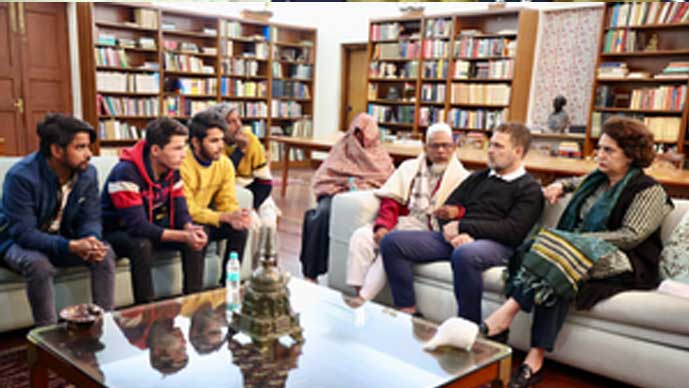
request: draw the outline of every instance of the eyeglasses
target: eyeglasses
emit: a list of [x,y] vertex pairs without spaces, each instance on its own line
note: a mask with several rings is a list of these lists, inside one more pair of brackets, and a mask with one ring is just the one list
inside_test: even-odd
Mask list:
[[440,148],[449,149],[453,148],[455,144],[451,143],[429,143],[428,146],[430,149],[435,150],[439,150]]

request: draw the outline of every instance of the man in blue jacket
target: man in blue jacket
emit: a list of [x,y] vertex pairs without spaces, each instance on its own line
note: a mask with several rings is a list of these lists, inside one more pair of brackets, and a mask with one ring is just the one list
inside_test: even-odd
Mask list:
[[123,150],[120,161],[111,171],[106,181],[101,198],[106,240],[110,242],[118,256],[130,258],[135,303],[148,303],[156,297],[153,281],[152,266],[155,251],[164,250],[180,251],[182,255],[183,283],[183,293],[187,294],[200,291],[203,285],[204,263],[204,248],[207,242],[207,236],[202,227],[193,224],[188,209],[179,170],[186,154],[187,128],[173,119],[165,117],[151,121],[146,128],[146,138],[138,142],[132,147]]
[[83,121],[60,114],[48,114],[38,126],[37,131],[40,141],[40,150],[27,156],[12,167],[5,178],[0,213],[0,253],[9,267],[23,275],[27,282],[27,292],[36,324],[40,326],[55,323],[57,319],[54,301],[53,278],[57,267],[86,265],[91,271],[92,300],[107,311],[113,308],[115,255],[112,249],[102,241],[101,213],[96,169],[88,163],[91,157],[90,145],[95,139],[95,130]]

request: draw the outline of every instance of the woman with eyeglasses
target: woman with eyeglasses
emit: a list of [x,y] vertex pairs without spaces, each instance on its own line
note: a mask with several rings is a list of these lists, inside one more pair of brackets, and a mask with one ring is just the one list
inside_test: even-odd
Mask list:
[[523,245],[510,263],[510,278],[506,287],[507,301],[483,322],[482,331],[490,338],[505,336],[513,319],[520,310],[533,313],[531,336],[531,347],[524,362],[517,370],[509,387],[528,387],[541,380],[545,351],[552,351],[572,301],[577,309],[589,309],[598,302],[626,290],[655,288],[659,282],[659,261],[662,248],[660,229],[663,219],[672,209],[672,203],[663,187],[643,171],[654,159],[653,136],[642,122],[624,117],[612,117],[604,123],[596,155],[597,169],[584,177],[568,179],[554,183],[544,189],[545,199],[553,205],[567,193],[573,194],[556,228],[541,229],[535,237]]

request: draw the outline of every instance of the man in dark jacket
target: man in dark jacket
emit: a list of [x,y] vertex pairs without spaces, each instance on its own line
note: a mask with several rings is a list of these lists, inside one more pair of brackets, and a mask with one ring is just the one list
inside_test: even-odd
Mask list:
[[35,322],[38,326],[55,323],[57,319],[54,302],[53,278],[56,272],[55,267],[86,265],[91,271],[92,300],[106,310],[113,309],[115,255],[111,248],[101,241],[102,230],[98,197],[98,185],[96,169],[88,163],[91,157],[90,145],[95,139],[95,130],[82,120],[58,114],[48,114],[38,126],[37,131],[40,141],[40,151],[27,156],[12,167],[5,178],[0,216],[0,251],[9,267],[23,275],[27,282],[27,292]]
[[203,283],[204,261],[202,250],[207,242],[207,237],[202,227],[192,224],[183,190],[183,184],[178,170],[186,153],[185,146],[189,131],[181,123],[168,118],[160,118],[150,122],[146,128],[146,139],[123,151],[120,162],[112,169],[102,193],[103,223],[105,227],[105,237],[112,245],[118,256],[130,258],[134,296],[136,303],[151,302],[155,296],[152,277],[153,250],[176,250],[182,252],[182,266],[184,274],[183,289],[184,294],[200,291]]
[[531,136],[527,128],[519,123],[505,123],[495,129],[488,150],[488,169],[474,172],[455,189],[443,206],[436,210],[434,215],[443,221],[443,233],[426,231],[394,231],[381,240],[380,250],[396,306],[406,312],[416,313],[411,263],[417,263],[447,260],[451,261],[454,278],[454,290],[459,308],[458,316],[481,324],[482,272],[490,267],[504,265],[538,219],[543,209],[544,201],[540,184],[524,170],[523,159],[530,146]]

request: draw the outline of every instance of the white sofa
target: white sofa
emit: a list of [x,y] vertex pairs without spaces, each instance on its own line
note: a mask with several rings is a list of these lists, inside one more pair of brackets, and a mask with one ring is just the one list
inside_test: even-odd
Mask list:
[[[4,313],[0,315],[0,332],[26,327],[33,325],[33,319],[26,293],[26,285],[22,276],[4,267],[0,267],[0,304],[3,308]],[[89,272],[85,267],[59,268],[55,280],[55,298],[58,311],[65,306],[80,303],[90,302],[91,297]],[[159,253],[153,263],[153,279],[157,297],[165,297],[181,294],[182,284],[181,255],[173,253]],[[119,307],[133,304],[133,298],[128,258],[117,259],[115,287],[115,306]],[[205,260],[204,288],[216,287],[221,274],[221,255],[225,244],[210,243]],[[91,162],[98,170],[99,184],[101,188],[110,171],[119,160],[113,156],[94,157]],[[7,171],[20,157],[0,157],[0,187],[2,187]],[[252,193],[248,190],[238,186],[236,191],[241,207],[251,208],[253,201]],[[251,272],[252,255],[250,244],[247,244],[242,262],[242,278],[246,278]]]
[[[689,300],[662,294],[655,291],[628,291],[597,304],[591,311],[570,311],[554,350],[547,357],[594,373],[639,386],[652,387],[689,387]],[[338,195],[333,199],[330,228],[330,241],[328,286],[346,292],[353,292],[345,283],[346,263],[349,239],[355,229],[373,220],[377,213],[379,201],[369,192],[353,192]],[[457,308],[452,285],[452,271],[448,261],[415,266],[414,287],[419,310],[429,319],[439,322],[456,315]],[[504,266],[484,271],[483,313],[484,318],[504,301],[502,273]],[[530,341],[531,314],[518,313],[510,334],[510,345],[527,351]],[[663,222],[662,237],[665,242],[683,214],[689,210],[689,200],[675,200],[675,209]],[[559,205],[546,207],[542,222],[546,225],[554,225],[567,201],[560,201]],[[386,288],[377,300],[391,305],[390,292]]]

